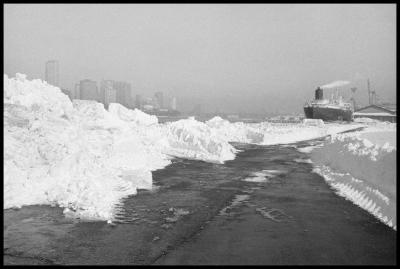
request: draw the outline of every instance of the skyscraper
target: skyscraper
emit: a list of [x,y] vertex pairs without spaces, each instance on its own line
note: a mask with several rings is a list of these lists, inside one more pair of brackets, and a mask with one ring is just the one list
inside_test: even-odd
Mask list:
[[80,99],[80,85],[81,84],[77,83],[76,82],[73,95],[73,99]]
[[100,91],[103,96],[103,101],[102,101],[105,107],[108,108],[109,104],[112,103],[116,103],[117,101],[117,91],[115,88],[115,82],[111,80],[103,80],[101,84],[101,89]]
[[46,62],[45,69],[45,80],[51,85],[59,87],[59,64],[57,60],[50,60]]
[[170,105],[170,109],[173,110],[177,110],[177,102],[176,97],[172,97]]
[[97,88],[97,83],[94,81],[87,79],[83,80],[81,80],[79,86],[80,95],[80,99],[85,100],[92,100],[99,101],[99,96]]
[[131,89],[131,84],[126,82],[120,81],[114,81],[114,83],[113,87],[116,91],[117,97],[117,102],[128,108],[130,108],[134,105],[132,104]]
[[140,109],[140,110],[143,109],[143,100],[141,95],[137,94],[136,96],[135,103],[135,108]]
[[163,99],[164,99],[163,97],[163,93],[161,92],[156,92],[154,96],[154,104],[155,108],[159,109],[164,108]]

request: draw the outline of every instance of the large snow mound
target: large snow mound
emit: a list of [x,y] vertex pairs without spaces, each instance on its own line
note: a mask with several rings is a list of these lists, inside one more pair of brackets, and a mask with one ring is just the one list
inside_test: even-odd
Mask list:
[[246,124],[242,122],[230,123],[230,122],[219,117],[215,117],[206,122],[206,125],[213,129],[218,135],[228,141],[234,142],[249,143],[259,144],[262,143],[264,135],[261,131],[254,127],[250,124]]
[[137,109],[131,110],[117,103],[111,103],[109,106],[108,111],[112,114],[116,116],[121,120],[133,122],[140,125],[147,125],[145,126],[156,124],[158,123],[158,119],[157,117],[153,115],[149,115]]
[[4,187],[4,208],[17,207],[34,204],[45,204],[58,205],[66,208],[65,212],[76,217],[88,219],[113,219],[115,207],[124,196],[136,194],[138,188],[151,188],[152,182],[151,171],[164,167],[170,163],[171,156],[187,157],[201,160],[222,162],[235,157],[233,147],[227,142],[220,139],[215,139],[206,132],[183,125],[173,124],[167,128],[158,124],[157,119],[138,110],[131,111],[117,104],[110,104],[110,111],[105,110],[103,105],[94,101],[76,100],[72,103],[59,89],[39,80],[27,80],[24,75],[17,74],[15,78],[4,77],[4,130],[5,140],[4,163],[5,174]]
[[170,123],[166,123],[163,130],[168,140],[169,147],[165,152],[176,157],[181,157],[221,163],[225,161],[234,159],[236,151],[223,137],[221,138],[212,128],[201,122],[191,119],[185,119]]
[[337,190],[339,195],[346,197],[375,216],[388,225],[396,229],[396,145],[391,140],[395,139],[396,133],[396,124],[384,124],[379,123],[368,127],[363,130],[358,132],[334,135],[321,147],[314,149],[311,154],[313,162],[315,163],[317,172],[324,176],[328,183]]
[[41,109],[42,110],[60,116],[65,115],[69,115],[72,109],[72,105],[68,97],[62,93],[60,89],[38,79],[30,81],[26,79],[26,75],[17,73],[15,79],[9,79],[5,73],[4,76],[4,104],[11,104],[20,105],[24,107],[27,107],[34,111]]

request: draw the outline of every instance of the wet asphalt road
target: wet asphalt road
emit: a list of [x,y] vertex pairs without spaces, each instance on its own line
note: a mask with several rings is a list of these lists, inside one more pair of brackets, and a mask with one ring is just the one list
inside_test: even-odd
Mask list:
[[[16,210],[4,210],[4,264],[89,264],[93,265],[116,264],[263,264],[267,265],[290,264],[295,265],[318,264],[330,265],[357,264],[396,264],[396,232],[378,221],[368,213],[350,202],[336,195],[318,174],[312,173],[312,164],[295,162],[295,159],[308,158],[306,154],[298,152],[295,148],[288,146],[256,146],[235,144],[242,151],[235,159],[224,164],[216,164],[179,159],[164,169],[153,172],[153,181],[156,187],[153,191],[140,191],[138,195],[125,199],[115,225],[109,225],[104,222],[78,222],[63,218],[62,209],[45,206],[31,206]],[[268,178],[267,182],[247,182],[242,180],[261,170],[279,170],[275,177]]]

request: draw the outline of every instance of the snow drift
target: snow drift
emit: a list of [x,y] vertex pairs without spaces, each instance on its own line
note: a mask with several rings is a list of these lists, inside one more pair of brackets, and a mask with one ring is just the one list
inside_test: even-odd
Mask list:
[[334,135],[326,142],[324,146],[313,149],[311,156],[316,166],[315,171],[322,175],[331,186],[336,189],[339,195],[343,196],[368,211],[375,216],[388,225],[396,229],[396,146],[395,142],[396,128],[396,124],[391,124],[373,121],[369,123],[368,128],[358,132]]
[[232,123],[219,117],[214,117],[205,123],[217,132],[218,136],[222,137],[226,140],[233,142],[248,143],[265,145],[288,144],[325,137],[330,135],[354,129],[364,127],[364,125],[359,123],[348,124],[332,123],[326,124],[321,120],[314,120],[306,119],[301,123],[297,124],[289,123],[271,123],[267,122],[257,123],[248,123],[238,122]]
[[4,129],[5,141],[4,164],[5,173],[4,186],[4,208],[17,207],[34,204],[45,204],[58,205],[65,208],[65,213],[87,219],[113,219],[114,207],[124,196],[136,194],[138,188],[151,188],[152,182],[151,171],[164,167],[170,163],[171,156],[187,157],[209,161],[221,162],[234,158],[234,148],[226,141],[213,137],[210,130],[203,130],[199,123],[173,123],[166,126],[160,126],[156,117],[144,113],[138,110],[130,110],[118,104],[111,104],[108,112],[102,104],[92,101],[76,100],[72,103],[59,89],[39,80],[27,80],[25,75],[17,74],[15,79],[4,75]]

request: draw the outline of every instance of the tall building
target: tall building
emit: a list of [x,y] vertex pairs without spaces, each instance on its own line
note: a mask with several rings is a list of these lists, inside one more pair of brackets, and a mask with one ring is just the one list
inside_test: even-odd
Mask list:
[[155,108],[159,109],[164,108],[163,99],[164,99],[163,97],[163,93],[161,92],[156,92],[154,96],[154,104]]
[[103,95],[102,102],[107,109],[109,105],[111,103],[116,103],[117,101],[117,91],[115,88],[115,81],[111,80],[103,80],[101,84],[101,90],[100,90],[102,97]]
[[51,85],[59,87],[59,64],[57,60],[50,60],[46,62],[45,67],[45,80]]
[[140,109],[140,110],[143,109],[143,101],[142,96],[137,94],[135,100],[135,108]]
[[171,100],[170,105],[170,109],[173,110],[177,110],[177,102],[176,97],[172,97]]
[[76,82],[73,94],[73,99],[80,99],[80,85],[81,84],[77,83]]
[[146,111],[153,111],[155,108],[154,103],[155,103],[153,99],[151,97],[148,97],[144,98],[142,102],[143,106],[143,110]]
[[81,80],[79,86],[80,95],[80,99],[85,100],[92,100],[99,101],[99,96],[98,92],[97,83],[94,81],[87,79],[83,80]]
[[113,88],[116,90],[117,98],[116,102],[121,104],[126,107],[129,108],[133,107],[131,93],[131,84],[126,82],[120,81],[114,81],[114,83]]

